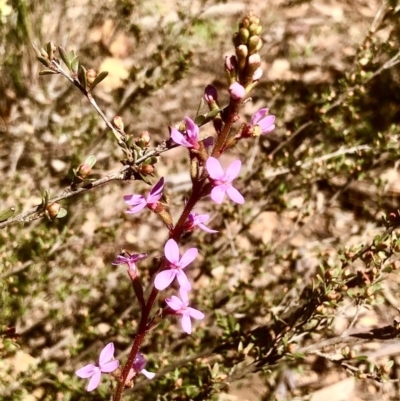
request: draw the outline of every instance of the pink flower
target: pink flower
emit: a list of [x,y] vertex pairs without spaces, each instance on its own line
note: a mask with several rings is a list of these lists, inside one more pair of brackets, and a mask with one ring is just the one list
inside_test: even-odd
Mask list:
[[212,182],[214,186],[211,192],[211,196],[212,200],[218,204],[221,204],[223,201],[226,193],[231,200],[239,204],[244,204],[244,198],[237,189],[232,186],[232,181],[238,176],[241,166],[240,160],[233,161],[224,173],[220,163],[217,159],[213,157],[209,157],[206,163],[206,168],[210,176]]
[[253,114],[251,118],[250,124],[250,128],[253,132],[253,136],[258,136],[267,133],[271,132],[275,127],[274,123],[275,121],[275,115],[268,115],[268,108],[264,108]]
[[180,290],[180,298],[174,295],[170,298],[166,298],[166,302],[168,306],[178,314],[182,315],[181,322],[182,329],[188,334],[191,334],[192,330],[191,318],[198,320],[203,319],[205,315],[202,312],[191,307],[189,307],[188,294],[182,287]]
[[232,99],[237,100],[244,98],[246,91],[244,87],[240,84],[237,82],[233,82],[235,83],[231,84],[228,90],[230,95]]
[[191,285],[183,269],[193,261],[197,256],[198,252],[197,248],[191,248],[185,252],[181,259],[178,245],[174,239],[169,239],[165,245],[164,250],[165,256],[169,263],[169,269],[160,272],[156,275],[154,283],[157,290],[163,290],[169,286],[176,277],[181,287],[188,291],[191,289]]
[[190,148],[198,149],[199,147],[198,141],[199,137],[199,127],[195,124],[193,120],[188,117],[185,117],[186,129],[186,135],[184,136],[180,131],[175,128],[171,128],[171,137],[174,142],[185,147]]
[[146,197],[139,195],[132,194],[132,195],[124,195],[124,200],[131,208],[125,213],[136,213],[143,209],[146,205],[148,208],[153,209],[156,207],[157,203],[162,196],[162,194],[164,183],[164,178],[161,178],[155,185]]
[[89,364],[77,370],[75,373],[78,377],[83,378],[91,378],[89,382],[87,388],[88,393],[96,388],[97,388],[100,382],[101,377],[101,373],[110,373],[117,369],[119,365],[119,361],[114,359],[114,345],[111,341],[103,348],[100,354],[99,361],[99,367],[92,364]]
[[143,259],[147,258],[148,255],[144,253],[138,254],[130,254],[127,252],[123,252],[123,254],[118,255],[116,259],[112,264],[112,265],[116,265],[127,264],[128,266],[128,271],[131,277],[135,277],[138,276],[138,270],[136,264],[139,261]]
[[213,230],[209,228],[204,224],[207,223],[209,219],[209,215],[207,214],[198,214],[194,212],[190,212],[188,218],[188,220],[185,226],[186,230],[190,231],[194,229],[194,227],[198,227],[202,230],[208,233],[214,233],[218,232],[217,230]]

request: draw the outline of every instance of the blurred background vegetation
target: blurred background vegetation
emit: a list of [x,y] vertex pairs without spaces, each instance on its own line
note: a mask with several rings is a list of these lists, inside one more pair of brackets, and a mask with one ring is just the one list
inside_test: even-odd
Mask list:
[[[244,209],[227,203],[217,209],[203,201],[201,209],[212,214],[212,227],[221,231],[213,236],[198,231],[184,239],[185,244],[199,247],[201,256],[190,271],[194,284],[194,306],[207,314],[190,337],[183,334],[176,320],[167,320],[153,330],[141,350],[149,359],[147,368],[160,374],[151,382],[141,378],[125,399],[146,400],[325,400],[336,401],[351,400],[399,400],[400,347],[396,342],[359,345],[351,349],[306,353],[307,346],[323,340],[391,324],[399,309],[398,239],[395,231],[382,238],[382,215],[397,211],[400,192],[400,175],[398,169],[400,88],[399,83],[400,7],[397,1],[355,0],[186,1],[71,0],[59,1],[0,0],[0,166],[1,170],[0,209],[15,208],[17,213],[39,204],[45,189],[54,197],[71,183],[72,171],[90,155],[98,157],[94,178],[119,169],[122,155],[102,121],[81,94],[61,76],[38,76],[41,67],[30,44],[41,46],[50,40],[68,50],[75,49],[83,66],[110,73],[96,89],[95,97],[107,116],[122,115],[129,134],[149,130],[154,146],[168,137],[168,127],[188,115],[193,118],[206,84],[217,86],[222,101],[228,99],[223,68],[224,56],[234,53],[231,38],[239,18],[251,9],[262,19],[264,46],[262,50],[264,76],[242,111],[242,122],[265,105],[277,116],[277,129],[270,135],[243,143],[223,160],[240,157],[245,166],[238,185],[246,200]],[[101,387],[91,394],[85,391],[86,383],[73,374],[76,369],[97,359],[100,348],[113,340],[120,360],[127,356],[140,313],[124,266],[110,265],[121,249],[150,254],[140,265],[145,282],[154,274],[167,234],[153,214],[126,215],[122,195],[147,190],[145,183],[113,183],[62,202],[69,215],[53,222],[43,219],[0,229],[0,400],[110,400],[110,382],[103,378]],[[173,210],[179,211],[190,183],[185,150],[175,149],[162,155],[155,176],[165,176]],[[360,259],[351,259],[364,244],[374,244]],[[346,357],[346,363],[334,361],[334,352]]]

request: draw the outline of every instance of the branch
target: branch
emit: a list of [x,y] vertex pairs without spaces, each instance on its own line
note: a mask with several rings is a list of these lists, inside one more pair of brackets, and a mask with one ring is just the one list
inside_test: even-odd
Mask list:
[[[173,147],[171,146],[167,146],[164,141],[162,144],[150,151],[145,155],[137,160],[133,166],[124,166],[119,170],[92,182],[81,184],[81,186],[73,190],[70,185],[60,194],[48,200],[48,205],[81,194],[112,181],[131,181],[135,180],[133,174],[135,165],[139,165],[149,158],[160,155]],[[0,229],[13,224],[30,222],[43,217],[45,215],[45,211],[41,206],[43,205],[39,205],[4,221],[0,222]]]

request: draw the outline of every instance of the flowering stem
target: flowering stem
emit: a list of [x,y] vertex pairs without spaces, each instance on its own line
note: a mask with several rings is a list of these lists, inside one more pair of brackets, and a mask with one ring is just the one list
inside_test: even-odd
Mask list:
[[[138,330],[132,345],[128,358],[118,382],[117,388],[112,401],[120,401],[124,390],[126,380],[148,330],[148,323],[151,311],[159,293],[159,292],[152,283],[152,289],[149,297],[143,308]],[[169,233],[169,239],[173,239],[178,242],[184,230],[184,227],[190,213],[201,197],[204,184],[207,173],[205,168],[203,174],[193,184],[191,194],[182,212],[176,225]],[[223,130],[213,150],[212,155],[217,157],[223,152],[226,141],[233,123],[235,122],[237,113],[241,103],[240,101],[236,101],[232,100],[229,106],[227,119]],[[160,263],[160,267],[157,272],[162,271],[165,267],[167,262],[164,256]]]

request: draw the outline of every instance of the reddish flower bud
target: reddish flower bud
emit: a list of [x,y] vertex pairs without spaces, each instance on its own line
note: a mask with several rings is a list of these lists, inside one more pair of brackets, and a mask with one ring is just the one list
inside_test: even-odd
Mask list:
[[76,174],[79,178],[84,179],[88,177],[91,174],[92,170],[91,166],[87,164],[81,164],[78,168]]
[[140,168],[140,173],[145,175],[149,175],[154,173],[154,166],[151,165],[151,164],[147,164],[145,165],[141,165]]
[[51,220],[55,219],[57,216],[61,208],[61,205],[57,203],[53,203],[49,205],[48,205],[46,209],[46,213]]

